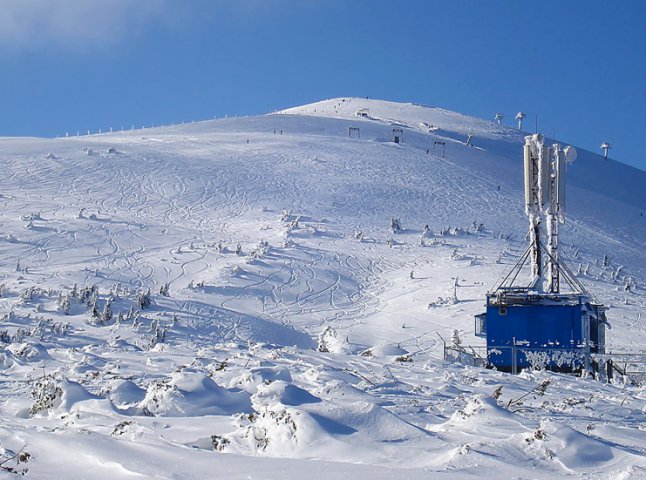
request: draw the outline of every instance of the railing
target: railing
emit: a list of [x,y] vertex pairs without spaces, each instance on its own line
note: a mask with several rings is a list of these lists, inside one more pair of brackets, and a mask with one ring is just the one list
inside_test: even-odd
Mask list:
[[494,347],[448,344],[443,339],[444,347],[444,359],[451,362],[477,367],[491,368],[516,373],[521,369],[548,370],[572,373],[578,373],[586,371],[596,376],[601,380],[609,381],[618,377],[636,385],[646,385],[646,353],[631,353],[627,352],[602,354],[590,353],[586,348],[565,348],[533,347],[524,345],[500,346]]
[[637,353],[619,352],[617,353],[610,353],[602,356],[605,360],[607,368],[607,373],[608,379],[612,379],[617,374],[625,378],[635,385],[646,385],[646,353]]

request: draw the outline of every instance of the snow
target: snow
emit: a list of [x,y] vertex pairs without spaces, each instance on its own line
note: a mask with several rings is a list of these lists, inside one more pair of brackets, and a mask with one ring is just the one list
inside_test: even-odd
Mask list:
[[[207,478],[216,473],[227,478],[474,478],[646,478],[646,394],[643,387],[544,372],[525,372],[518,376],[446,363],[442,359],[442,339],[451,340],[456,329],[464,345],[482,342],[473,335],[473,315],[482,311],[485,293],[525,249],[527,222],[523,212],[522,157],[523,131],[438,108],[368,99],[339,98],[256,117],[223,119],[185,125],[53,140],[25,138],[1,138],[0,241],[0,455],[6,459],[23,450],[31,456],[19,465],[16,457],[4,464],[35,478]],[[568,165],[568,216],[560,245],[573,271],[610,310],[609,350],[638,351],[646,338],[642,316],[645,300],[646,173],[578,148],[577,162]],[[446,158],[430,153],[434,141],[446,141]],[[391,143],[392,128],[402,128],[404,143]],[[390,231],[391,218],[400,219],[402,230]],[[349,138],[348,128],[360,127],[360,138]],[[110,298],[111,319],[101,314]],[[365,107],[368,117],[355,115]]]

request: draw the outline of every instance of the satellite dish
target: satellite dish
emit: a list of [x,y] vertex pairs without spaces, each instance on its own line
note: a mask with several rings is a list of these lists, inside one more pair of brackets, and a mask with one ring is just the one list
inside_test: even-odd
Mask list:
[[571,146],[567,146],[564,148],[565,158],[567,163],[570,164],[574,162],[576,160],[577,156],[577,152],[575,148]]

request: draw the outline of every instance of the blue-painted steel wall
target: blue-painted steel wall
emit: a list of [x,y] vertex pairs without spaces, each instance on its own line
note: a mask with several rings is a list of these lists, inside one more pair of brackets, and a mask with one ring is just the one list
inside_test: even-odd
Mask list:
[[[584,328],[582,310],[582,305],[547,305],[543,304],[513,305],[487,305],[486,325],[487,345],[489,352],[497,347],[512,347],[514,337],[519,349],[525,349],[529,347],[547,348],[559,350],[581,347],[584,340],[583,335]],[[511,369],[512,361],[512,349],[501,348],[499,353],[489,355],[490,362],[498,368],[506,370]],[[517,366],[519,370],[530,366],[524,354],[518,354],[517,359]]]

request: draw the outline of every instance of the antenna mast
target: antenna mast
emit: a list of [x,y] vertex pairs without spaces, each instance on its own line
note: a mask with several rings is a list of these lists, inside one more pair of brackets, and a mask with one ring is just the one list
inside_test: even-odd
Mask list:
[[[531,287],[539,292],[560,293],[560,272],[558,247],[559,223],[564,223],[565,207],[565,182],[566,160],[574,160],[576,153],[572,147],[563,148],[559,143],[552,146],[545,145],[543,136],[539,133],[525,137],[524,156],[525,210],[529,220],[531,271]],[[547,228],[545,244],[541,236],[541,225],[544,221]],[[544,247],[547,255],[544,268],[541,252]]]

